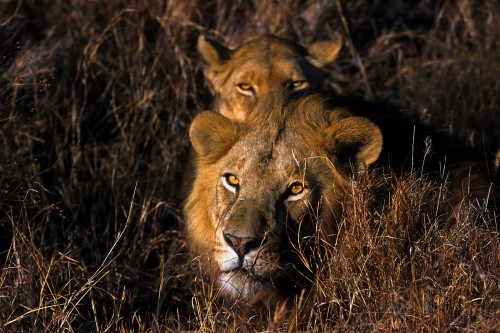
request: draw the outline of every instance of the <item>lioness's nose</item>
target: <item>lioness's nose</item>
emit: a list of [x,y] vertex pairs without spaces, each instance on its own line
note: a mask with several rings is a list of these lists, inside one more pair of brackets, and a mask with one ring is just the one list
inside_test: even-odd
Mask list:
[[245,237],[243,238],[239,237],[229,234],[224,234],[224,238],[229,245],[233,248],[240,257],[242,257],[249,252],[254,249],[258,248],[262,243],[264,239],[258,238]]

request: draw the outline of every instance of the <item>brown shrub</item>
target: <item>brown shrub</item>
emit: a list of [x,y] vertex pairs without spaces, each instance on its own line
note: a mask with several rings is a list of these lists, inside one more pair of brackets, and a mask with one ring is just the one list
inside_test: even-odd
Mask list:
[[447,194],[440,186],[418,177],[398,180],[396,193],[386,204],[370,206],[370,189],[377,190],[380,179],[358,179],[351,199],[345,203],[346,215],[336,244],[332,244],[317,278],[316,291],[300,300],[295,312],[280,308],[248,317],[216,301],[217,292],[210,283],[199,279],[197,264],[186,259],[177,196],[188,143],[186,130],[193,115],[208,104],[210,97],[204,84],[194,44],[200,31],[234,46],[258,33],[271,32],[306,44],[340,30],[347,42],[339,61],[328,68],[330,89],[339,92],[398,99],[418,108],[427,119],[434,120],[483,149],[488,159],[500,149],[498,79],[500,69],[498,3],[490,0],[478,7],[469,0],[436,2],[395,0],[370,4],[363,1],[336,2],[294,1],[114,1],[106,2],[47,0],[3,1],[0,7],[0,258],[4,266],[0,277],[0,324],[4,330],[178,331],[182,329],[223,330],[242,325],[258,330],[294,330],[300,320],[304,329],[349,331],[403,329],[426,331],[498,329],[499,242],[497,229],[481,223],[486,218],[473,202],[465,208],[458,224],[449,231],[432,227],[440,220],[438,196]]

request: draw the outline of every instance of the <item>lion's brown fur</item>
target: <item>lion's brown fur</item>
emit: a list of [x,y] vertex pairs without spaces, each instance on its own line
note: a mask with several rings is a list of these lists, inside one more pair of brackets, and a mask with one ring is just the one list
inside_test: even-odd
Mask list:
[[[273,258],[274,264],[261,263],[262,273],[257,272],[258,281],[250,287],[244,286],[248,278],[233,281],[234,285],[223,287],[222,293],[233,299],[241,297],[247,299],[273,294],[288,294],[280,286],[280,278],[284,276],[288,279],[288,291],[307,285],[296,276],[311,274],[310,269],[299,268],[303,263],[292,258],[289,266],[277,252],[282,251],[304,251],[304,244],[317,237],[326,240],[336,232],[336,222],[342,213],[341,204],[352,172],[365,172],[371,164],[383,172],[420,172],[434,179],[444,180],[447,174],[451,183],[449,201],[452,217],[468,193],[468,198],[486,198],[490,190],[490,182],[477,156],[460,143],[419,121],[417,117],[392,109],[381,103],[368,103],[360,100],[312,94],[295,94],[284,98],[279,95],[270,95],[262,99],[245,123],[235,122],[215,113],[207,112],[201,114],[194,120],[190,134],[197,156],[196,162],[197,172],[194,187],[185,206],[188,239],[193,252],[203,256],[214,278],[219,279],[224,265],[220,258],[235,260],[236,256],[217,254],[227,243],[221,235],[229,229],[243,237],[258,238],[262,243],[257,249],[267,248],[266,242],[271,243],[269,253],[254,257],[256,266],[264,258]],[[302,176],[302,184],[311,188],[303,200],[287,206],[283,204],[287,179],[296,179]],[[241,185],[233,194],[227,193],[228,185],[221,186],[227,172],[237,175]],[[246,212],[235,223],[230,215],[243,214],[232,208],[241,204]],[[255,231],[255,223],[264,223],[267,229],[264,236]],[[231,267],[231,276],[239,274],[240,266]],[[427,137],[433,137],[431,148],[426,150]],[[308,259],[308,254],[300,253],[299,257]],[[254,218],[261,213],[262,218]]]

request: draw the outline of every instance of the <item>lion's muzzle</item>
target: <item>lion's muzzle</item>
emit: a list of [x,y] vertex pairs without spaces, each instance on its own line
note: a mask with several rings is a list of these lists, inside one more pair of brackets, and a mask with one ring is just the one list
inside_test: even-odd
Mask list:
[[268,227],[268,223],[263,213],[256,205],[242,202],[240,204],[236,204],[233,208],[234,213],[230,213],[223,225],[222,231],[224,239],[231,248],[232,248],[241,259],[250,251],[258,248],[264,244],[265,240],[265,234]]
[[241,259],[249,252],[260,247],[264,240],[263,238],[244,237],[240,237],[230,234],[224,234],[224,240],[228,243]]

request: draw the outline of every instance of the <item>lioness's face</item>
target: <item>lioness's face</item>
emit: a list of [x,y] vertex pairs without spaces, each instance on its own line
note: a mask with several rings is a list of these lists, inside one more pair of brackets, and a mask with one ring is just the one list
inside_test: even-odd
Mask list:
[[217,111],[230,119],[239,120],[244,120],[257,101],[259,97],[272,92],[287,93],[311,88],[318,89],[323,85],[322,74],[319,68],[335,59],[341,47],[341,39],[340,35],[335,34],[332,40],[315,43],[306,49],[290,41],[269,35],[258,38],[242,45],[238,49],[231,51],[212,41],[206,40],[203,36],[199,39],[198,48],[208,65],[205,74],[211,85],[216,96]]
[[[376,159],[381,147],[381,139],[379,129],[368,121],[352,117],[330,126],[326,121],[310,122],[316,110],[312,110],[311,119],[305,113],[294,110],[287,115],[278,116],[281,110],[268,109],[267,105],[258,112],[273,112],[277,117],[264,117],[244,125],[235,123],[218,114],[210,112],[203,113],[195,119],[190,132],[193,145],[198,155],[198,174],[186,208],[189,238],[198,252],[208,254],[216,264],[215,275],[221,286],[222,293],[232,299],[252,297],[273,292],[286,294],[302,286],[299,280],[308,273],[303,261],[307,256],[314,235],[329,235],[335,228],[335,215],[340,212],[339,202],[342,198],[344,182],[349,168],[345,161],[345,152],[353,152],[349,159],[353,164],[367,165]],[[353,128],[360,131],[363,135],[351,134]],[[336,152],[343,157],[336,161]]]

